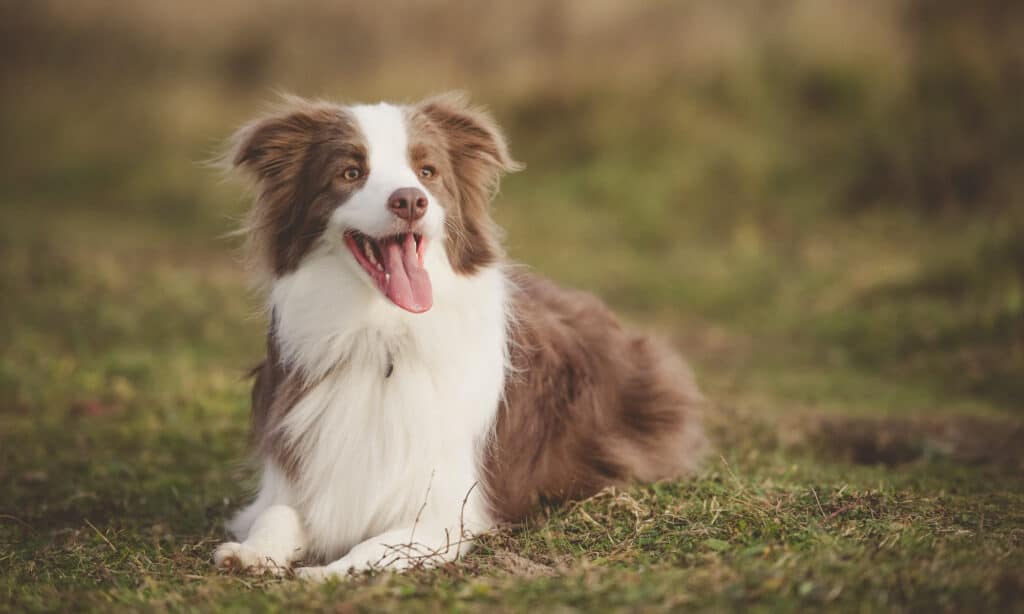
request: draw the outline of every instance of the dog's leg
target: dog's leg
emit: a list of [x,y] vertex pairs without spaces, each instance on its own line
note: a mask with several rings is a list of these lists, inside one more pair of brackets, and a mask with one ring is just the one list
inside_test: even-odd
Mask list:
[[259,573],[269,571],[280,575],[288,570],[293,562],[301,558],[306,548],[306,539],[305,530],[298,514],[292,507],[285,505],[273,505],[262,511],[254,521],[243,542],[228,542],[220,545],[214,555],[214,561],[218,567],[226,569],[239,569]]
[[472,536],[457,529],[439,530],[426,530],[423,526],[389,531],[356,545],[344,557],[325,566],[300,568],[295,571],[297,576],[306,580],[321,581],[334,577],[343,577],[351,571],[357,572],[370,569],[396,571],[422,567],[432,567],[456,560],[460,556],[468,553],[472,545]]
[[439,480],[428,492],[414,521],[406,526],[387,531],[357,544],[341,558],[325,566],[300,568],[296,570],[297,577],[317,581],[346,576],[350,571],[378,570],[401,571],[408,569],[438,566],[455,560],[471,550],[474,536],[487,530],[494,525],[469,462],[458,466],[441,468],[435,475],[446,476],[448,480]]

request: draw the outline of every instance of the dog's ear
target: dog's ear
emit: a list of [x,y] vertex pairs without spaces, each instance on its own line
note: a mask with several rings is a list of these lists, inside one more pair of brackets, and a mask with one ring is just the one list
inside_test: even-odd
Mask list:
[[229,171],[239,172],[255,182],[256,198],[239,233],[246,237],[246,251],[250,265],[260,276],[269,271],[279,274],[295,266],[304,254],[324,217],[324,207],[317,207],[317,198],[330,178],[324,171],[327,158],[322,154],[323,144],[346,130],[344,111],[335,105],[309,101],[296,97],[286,97],[277,109],[241,128],[230,141],[228,150],[220,160],[220,166]]
[[299,97],[287,96],[273,112],[251,122],[236,132],[230,141],[230,147],[223,161],[226,167],[242,171],[258,181],[283,179],[296,172],[309,145],[324,128],[339,120],[340,110],[333,105],[308,101]]
[[493,187],[503,173],[519,171],[524,167],[510,157],[505,137],[492,117],[482,108],[472,106],[463,92],[450,92],[427,99],[420,104],[420,110],[445,134],[449,154],[458,171],[466,174],[473,173],[480,175],[487,187]]
[[469,273],[496,260],[501,252],[498,237],[498,232],[488,213],[488,206],[497,190],[501,176],[505,173],[520,170],[524,167],[510,156],[506,140],[497,124],[487,112],[471,105],[464,93],[452,92],[426,99],[417,108],[441,132],[455,177],[454,187],[459,201],[458,211],[449,212],[446,220],[449,227],[448,248],[449,260],[458,273]]

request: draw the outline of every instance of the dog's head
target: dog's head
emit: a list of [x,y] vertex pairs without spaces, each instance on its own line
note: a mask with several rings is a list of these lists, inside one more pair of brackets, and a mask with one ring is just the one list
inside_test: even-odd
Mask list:
[[411,106],[379,105],[341,106],[289,97],[277,112],[248,124],[234,136],[228,162],[253,178],[258,192],[247,225],[249,252],[261,269],[279,278],[296,270],[310,253],[321,249],[345,261],[349,271],[372,285],[397,306],[416,314],[432,307],[431,265],[448,267],[457,275],[470,275],[501,258],[498,236],[488,209],[500,176],[519,167],[510,157],[502,134],[487,113],[470,106],[461,95],[447,94]]

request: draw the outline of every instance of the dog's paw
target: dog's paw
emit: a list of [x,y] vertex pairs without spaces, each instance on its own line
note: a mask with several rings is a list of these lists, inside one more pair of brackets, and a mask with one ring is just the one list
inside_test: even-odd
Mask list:
[[217,567],[226,571],[243,571],[249,573],[272,573],[276,575],[282,575],[287,572],[288,567],[277,563],[272,557],[243,544],[232,542],[227,542],[220,545],[214,553],[214,562]]
[[295,570],[295,577],[301,580],[319,583],[324,582],[332,578],[336,578],[342,575],[331,569],[327,566],[312,566],[308,567],[302,567]]

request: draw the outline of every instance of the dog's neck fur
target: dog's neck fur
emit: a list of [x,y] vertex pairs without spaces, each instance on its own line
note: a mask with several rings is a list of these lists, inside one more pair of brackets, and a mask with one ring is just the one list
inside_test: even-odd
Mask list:
[[389,356],[397,358],[407,350],[406,346],[417,341],[417,330],[430,330],[446,311],[456,307],[473,283],[472,278],[459,278],[452,273],[441,250],[427,252],[427,264],[434,272],[433,278],[440,309],[438,313],[410,314],[389,303],[354,264],[350,255],[335,245],[322,244],[293,272],[275,280],[270,288],[269,305],[274,315],[274,333],[279,345],[283,365],[287,370],[298,372],[308,384],[318,381],[328,372],[347,362],[379,364],[383,372]]

